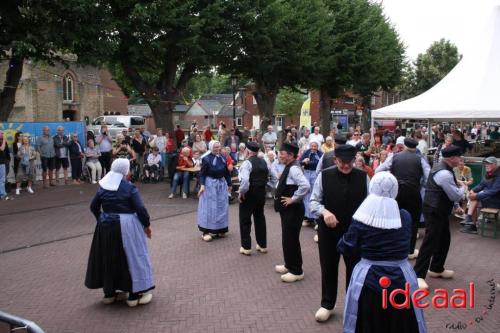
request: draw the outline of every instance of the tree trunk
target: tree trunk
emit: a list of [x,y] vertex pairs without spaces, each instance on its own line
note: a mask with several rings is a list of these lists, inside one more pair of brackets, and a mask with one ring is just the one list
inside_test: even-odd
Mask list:
[[158,102],[156,101],[148,101],[152,111],[155,122],[157,128],[161,128],[165,131],[173,135],[174,126],[173,121],[173,104],[169,102],[163,101]]
[[362,98],[362,103],[363,109],[360,124],[362,132],[364,133],[368,132],[370,128],[371,116],[371,107],[370,109],[371,96],[366,96]]
[[321,87],[320,90],[319,112],[320,118],[320,125],[321,131],[324,137],[328,136],[330,132],[331,128],[331,113],[329,100],[330,98],[328,91],[326,87]]
[[277,87],[270,87],[264,82],[256,80],[255,85],[255,89],[254,96],[256,100],[261,118],[261,130],[263,134],[271,123],[272,125],[272,120],[274,113],[275,104],[278,91]]
[[21,78],[23,70],[23,58],[12,57],[9,62],[9,66],[6,74],[6,78],[3,90],[0,94],[0,121],[4,122],[8,121],[8,119],[13,109],[15,103],[15,99],[17,88]]

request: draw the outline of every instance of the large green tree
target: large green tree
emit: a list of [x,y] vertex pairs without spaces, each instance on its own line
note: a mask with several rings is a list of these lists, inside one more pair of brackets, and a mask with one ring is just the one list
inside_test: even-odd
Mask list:
[[207,1],[203,0],[174,1],[164,0],[146,0],[142,1],[124,0],[106,0],[101,2],[106,11],[108,31],[104,37],[109,43],[109,61],[119,67],[128,83],[138,92],[151,107],[156,124],[170,131],[173,130],[172,112],[175,104],[182,101],[182,95],[191,79],[199,72],[208,70],[224,50],[224,42],[230,33],[225,18],[232,3],[222,0]]
[[[365,36],[368,41],[357,55],[358,57],[354,71],[353,91],[361,96],[363,110],[361,124],[364,131],[369,130],[369,119],[371,115],[370,104],[373,93],[379,89],[389,91],[393,89],[400,83],[404,64],[405,54],[405,49],[396,31],[385,16],[380,5],[371,3],[369,5],[368,17],[360,28],[365,31]],[[370,33],[366,33],[368,29],[372,29]]]
[[311,86],[314,75],[315,63],[321,60],[318,50],[320,48],[322,33],[328,28],[330,19],[327,14],[326,8],[322,0],[242,0],[235,3],[232,22],[232,26],[235,32],[233,39],[229,41],[225,61],[220,65],[223,71],[242,75],[252,80],[255,85],[254,94],[262,120],[261,127],[264,128],[271,122],[278,92],[282,87]]
[[[373,92],[381,88],[388,89],[395,86],[399,82],[404,56],[404,48],[396,32],[384,15],[380,6],[367,0],[324,0],[328,7],[333,26],[330,35],[325,36],[324,56],[319,70],[318,85],[320,92],[320,113],[322,132],[327,133],[330,126],[330,98],[341,97],[347,89],[362,95],[365,106],[369,106],[369,98]],[[368,113],[364,111],[365,119],[365,128]]]
[[[83,54],[78,60],[82,63],[97,63],[97,55],[102,46],[102,41],[94,37],[101,34],[102,12],[96,2],[80,0],[54,1],[48,0],[29,1],[3,0],[0,6],[0,62],[8,61],[3,88],[0,93],[0,121],[7,121],[12,111],[15,101],[16,92],[23,70],[25,60],[47,63],[53,65],[57,62],[65,64],[63,54]],[[93,55],[89,57],[85,55]]]
[[406,68],[405,79],[401,88],[402,93],[406,99],[420,94],[430,89],[447,75],[456,65],[460,61],[461,57],[456,46],[448,40],[442,39],[432,43],[425,53],[422,53],[417,56],[417,60]]

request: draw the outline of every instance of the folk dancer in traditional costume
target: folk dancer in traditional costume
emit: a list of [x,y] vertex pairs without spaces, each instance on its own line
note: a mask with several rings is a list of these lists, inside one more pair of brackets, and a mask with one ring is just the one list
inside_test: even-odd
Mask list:
[[426,231],[414,269],[418,277],[419,288],[427,289],[428,285],[425,280],[426,275],[436,278],[453,278],[454,271],[445,269],[444,267],[450,244],[451,238],[448,218],[451,213],[454,204],[463,198],[466,188],[462,183],[457,183],[453,172],[453,168],[459,165],[461,151],[459,147],[451,145],[441,151],[443,158],[438,164],[433,167],[428,180],[423,205],[423,211],[426,228]]
[[[319,161],[322,156],[323,156],[323,152],[319,151],[319,145],[317,141],[311,141],[309,145],[310,148],[305,151],[302,155],[300,159],[302,165],[304,169],[304,175],[308,180],[311,188],[313,188],[317,175],[316,169]],[[309,191],[304,198],[305,213],[303,221],[302,226],[314,226],[316,223],[317,215],[312,213],[310,209],[310,201],[311,191]]]
[[221,154],[221,144],[217,141],[211,141],[209,145],[210,153],[202,158],[202,165],[199,175],[200,185],[200,189],[198,193],[199,200],[197,220],[198,227],[202,233],[202,239],[206,241],[211,241],[214,236],[224,237],[228,231],[228,204],[229,206],[228,194],[231,190],[231,178],[226,159]]
[[299,149],[296,144],[284,142],[280,149],[280,157],[286,166],[279,180],[274,199],[274,206],[276,211],[280,213],[282,232],[282,244],[285,264],[275,266],[276,272],[282,274],[281,279],[284,282],[294,282],[304,279],[304,274],[302,268],[302,257],[299,237],[304,213],[304,207],[303,198],[310,189],[309,182],[305,177],[299,164],[296,160]]
[[[322,322],[328,320],[333,313],[337,298],[338,282],[338,270],[340,255],[336,248],[337,243],[349,227],[353,215],[367,195],[369,179],[364,171],[352,167],[356,153],[356,148],[348,144],[336,147],[336,166],[322,171],[316,180],[311,197],[311,210],[320,216],[318,223],[319,252],[322,277],[322,291],[321,306],[315,314],[316,320]],[[357,258],[344,257],[346,268],[346,289],[350,279],[352,270],[357,262]]]
[[[320,160],[317,165],[316,172],[318,174],[323,170],[330,168],[335,166],[335,149],[334,149],[325,153],[321,156]],[[338,134],[336,135],[335,136],[335,143],[334,147],[345,144],[347,139],[343,136],[339,134]],[[316,233],[313,238],[316,243],[318,242],[318,234]],[[316,223],[315,229],[316,231],[318,230],[318,226]]]
[[95,216],[97,221],[89,257],[85,283],[88,288],[93,289],[103,288],[104,294],[103,303],[110,304],[124,296],[116,291],[129,292],[127,303],[130,307],[149,303],[152,299],[151,290],[155,288],[153,278],[152,268],[145,237],[151,238],[150,217],[141,199],[137,187],[125,180],[129,172],[130,162],[126,159],[117,159],[112,163],[111,170],[104,178],[99,181],[100,186],[90,206],[92,212]]
[[418,142],[411,138],[404,138],[405,150],[401,152],[395,153],[377,168],[376,172],[390,171],[395,176],[398,181],[399,191],[396,200],[398,202],[399,208],[404,209],[409,212],[412,218],[412,230],[410,246],[408,255],[408,259],[417,259],[419,251],[415,249],[419,224],[421,215],[422,207],[421,184],[426,184],[430,169],[429,165],[422,156],[418,154],[416,149]]
[[[422,309],[413,306],[411,302],[408,309],[395,309],[388,300],[390,293],[395,289],[405,289],[405,284],[409,283],[410,295],[418,289],[417,277],[407,258],[412,230],[412,217],[405,209],[399,209],[398,204],[394,199],[398,193],[398,180],[388,172],[379,172],[373,177],[369,186],[369,194],[353,216],[353,220],[347,231],[337,245],[337,249],[345,257],[356,257],[361,256],[361,261],[356,264],[350,281],[345,303],[343,333],[358,333],[426,333],[426,327]],[[382,289],[387,289],[387,303],[384,309]],[[395,299],[398,304],[403,304],[399,294]]]
[[240,182],[239,193],[239,217],[241,242],[240,253],[246,255],[251,255],[251,238],[250,236],[253,214],[256,242],[256,250],[262,253],[267,253],[266,226],[266,219],[264,213],[264,208],[266,197],[266,187],[269,177],[269,170],[266,161],[257,157],[260,146],[255,142],[251,141],[246,144],[246,158],[239,170],[239,178]]

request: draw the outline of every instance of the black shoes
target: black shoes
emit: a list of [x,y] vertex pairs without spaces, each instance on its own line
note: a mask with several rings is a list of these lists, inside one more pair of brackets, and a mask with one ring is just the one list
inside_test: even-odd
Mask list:
[[477,228],[475,224],[476,223],[470,222],[472,223],[468,223],[464,224],[460,230],[460,232],[465,233],[473,234],[477,234],[478,232]]

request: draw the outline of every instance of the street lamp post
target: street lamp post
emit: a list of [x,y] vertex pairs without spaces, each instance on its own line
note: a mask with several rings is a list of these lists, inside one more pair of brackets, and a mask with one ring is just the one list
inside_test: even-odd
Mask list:
[[238,78],[236,75],[232,75],[231,78],[232,89],[233,99],[233,128],[236,129],[236,88],[238,80]]

